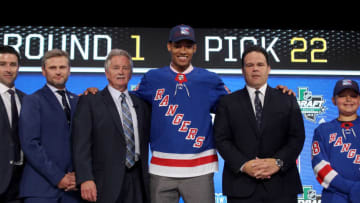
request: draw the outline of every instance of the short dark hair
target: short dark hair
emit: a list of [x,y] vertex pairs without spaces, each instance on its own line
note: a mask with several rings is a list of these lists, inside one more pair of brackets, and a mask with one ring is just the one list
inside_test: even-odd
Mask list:
[[256,45],[253,45],[245,49],[245,51],[243,52],[241,60],[242,60],[242,68],[244,68],[244,59],[248,53],[249,54],[251,52],[259,52],[263,54],[266,59],[267,64],[269,65],[269,57],[265,49],[261,47]]
[[16,55],[17,59],[18,59],[18,63],[20,63],[20,56],[18,52],[11,46],[7,45],[0,45],[0,54],[12,54]]

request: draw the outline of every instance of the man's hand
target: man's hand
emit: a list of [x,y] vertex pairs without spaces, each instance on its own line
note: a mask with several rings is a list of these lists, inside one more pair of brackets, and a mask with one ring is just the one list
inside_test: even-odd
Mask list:
[[88,180],[90,181],[86,181],[81,184],[81,197],[85,200],[92,202],[96,202],[97,198],[97,191],[95,182],[92,180]]
[[70,172],[66,174],[65,175],[60,181],[57,186],[60,189],[64,189],[66,191],[72,190],[76,190],[76,185],[75,174],[74,172]]
[[78,189],[76,187],[76,179],[75,172],[70,172],[66,175],[68,175],[72,184],[65,189],[65,191],[77,191]]
[[88,95],[89,93],[94,94],[95,94],[99,91],[98,88],[94,87],[89,87],[91,88],[87,88],[83,93],[84,94],[79,94],[79,96],[84,95]]
[[280,169],[276,163],[276,159],[272,158],[266,158],[264,159],[256,159],[256,162],[254,163],[254,167],[256,171],[255,173],[255,177],[258,179],[267,179],[271,178],[271,176],[279,171]]
[[245,163],[243,170],[243,172],[247,173],[248,175],[257,179],[267,179],[272,178],[270,177],[281,169],[276,165],[276,161],[274,158],[270,158],[262,159],[256,158]]
[[277,89],[281,90],[283,94],[284,93],[285,94],[286,92],[289,96],[290,95],[296,96],[295,92],[294,92],[290,89],[287,88],[287,86],[279,85],[277,85],[276,88]]
[[256,178],[255,174],[257,173],[256,166],[257,159],[252,159],[254,160],[247,161],[244,165],[243,169],[242,169],[244,173],[246,173],[250,176]]

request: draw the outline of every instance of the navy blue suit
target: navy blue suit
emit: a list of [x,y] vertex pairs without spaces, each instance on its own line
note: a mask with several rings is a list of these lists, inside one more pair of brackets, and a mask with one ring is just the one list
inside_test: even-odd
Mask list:
[[[19,127],[19,135],[23,151],[27,160],[20,185],[20,197],[43,197],[48,198],[61,197],[65,192],[56,187],[65,174],[73,171],[71,153],[71,130],[62,106],[57,99],[55,95],[46,84],[44,87],[32,94],[24,97],[20,116]],[[67,96],[69,100],[71,111],[71,116],[74,113],[78,99],[77,95],[67,92]]]

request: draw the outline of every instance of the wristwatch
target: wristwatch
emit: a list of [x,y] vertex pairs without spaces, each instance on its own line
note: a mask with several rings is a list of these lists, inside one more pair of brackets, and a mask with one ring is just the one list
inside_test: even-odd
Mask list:
[[276,159],[276,165],[281,169],[283,167],[284,163],[281,159]]

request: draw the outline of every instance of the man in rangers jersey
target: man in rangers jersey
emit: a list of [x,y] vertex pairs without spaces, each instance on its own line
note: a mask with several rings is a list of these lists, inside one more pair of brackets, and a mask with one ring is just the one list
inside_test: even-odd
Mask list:
[[218,159],[212,135],[212,120],[209,112],[215,112],[215,107],[219,97],[228,93],[222,81],[216,74],[201,68],[194,67],[191,63],[192,57],[197,48],[193,28],[186,25],[180,25],[172,28],[167,46],[171,56],[171,62],[169,66],[147,72],[142,79],[135,93],[152,105],[152,111],[150,143],[152,154],[149,170],[150,174],[150,191],[151,201],[155,203],[167,203],[178,202],[181,195],[186,203],[214,202],[214,192],[213,173],[218,170]]
[[360,149],[360,120],[357,114],[357,110],[360,104],[359,87],[357,83],[352,80],[345,79],[337,81],[336,86],[335,85],[332,101],[338,108],[339,114],[338,118],[322,124],[315,129],[312,146],[312,166],[317,179],[324,188],[322,194],[322,203],[360,203]]
[[[152,112],[150,142],[152,156],[149,168],[150,178],[150,189],[151,203],[178,203],[181,196],[186,203],[202,203],[215,202],[213,173],[218,171],[218,159],[213,136],[212,122],[210,113],[215,112],[215,108],[220,97],[230,92],[221,79],[215,74],[204,69],[192,66],[191,59],[197,48],[194,29],[186,25],[178,25],[171,29],[167,47],[171,57],[171,62],[169,66],[147,72],[143,77],[135,93],[152,105]],[[283,93],[295,94],[284,86],[280,85],[276,87],[282,89]]]

